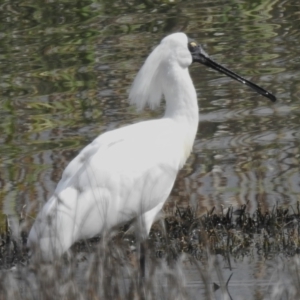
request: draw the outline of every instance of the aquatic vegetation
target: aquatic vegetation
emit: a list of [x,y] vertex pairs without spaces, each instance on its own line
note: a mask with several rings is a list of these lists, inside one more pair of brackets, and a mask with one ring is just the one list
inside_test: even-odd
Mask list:
[[[231,255],[236,258],[243,256],[252,255],[254,251],[267,258],[275,255],[282,254],[286,256],[293,256],[300,253],[300,239],[299,235],[300,217],[300,203],[294,207],[284,208],[276,205],[270,210],[264,211],[260,204],[253,214],[248,213],[246,204],[235,210],[232,206],[217,212],[215,207],[200,216],[192,207],[176,207],[175,211],[153,225],[147,243],[149,254],[158,258],[164,258],[169,261],[176,260],[183,253],[197,260],[205,260],[208,248],[211,254]],[[22,231],[18,240],[12,234],[7,220],[1,235],[0,254],[0,269],[8,269],[19,263],[25,264],[28,259],[26,247],[27,233]],[[112,235],[108,243],[121,243],[124,253],[132,248],[136,243],[134,233],[127,233],[129,225],[125,225]],[[72,247],[72,254],[95,252],[101,240],[100,236],[86,241],[80,241]],[[24,222],[23,218],[20,222]]]
[[[267,262],[274,258],[283,257],[287,258],[287,266],[281,262],[281,268],[290,275],[280,279],[268,287],[276,298],[288,292],[292,296],[288,299],[297,299],[300,292],[297,280],[300,270],[298,261],[300,208],[299,203],[294,207],[286,208],[275,206],[270,210],[265,210],[259,205],[255,212],[250,214],[247,204],[237,208],[229,207],[218,210],[213,208],[202,215],[190,207],[176,207],[174,213],[166,212],[166,217],[155,223],[152,228],[146,244],[146,277],[141,276],[139,265],[139,243],[135,241],[135,236],[128,224],[108,234],[104,238],[98,237],[77,243],[71,248],[72,252],[53,264],[45,264],[38,262],[29,262],[26,248],[26,234],[24,230],[18,238],[13,237],[8,221],[1,235],[0,255],[1,281],[0,288],[3,292],[3,299],[9,299],[9,295],[13,295],[14,299],[32,299],[32,295],[37,299],[88,299],[98,298],[108,299],[192,299],[195,291],[185,284],[185,278],[191,268],[197,272],[200,286],[204,299],[214,299],[214,294],[219,290],[230,295],[230,278],[220,276],[218,284],[211,276],[212,271],[222,275],[223,268],[218,261],[220,257],[231,267],[231,260],[242,260],[247,257],[253,258],[253,263],[260,258]],[[268,292],[260,299],[268,299]],[[27,222],[23,216],[19,222]],[[282,282],[288,278],[288,283]]]

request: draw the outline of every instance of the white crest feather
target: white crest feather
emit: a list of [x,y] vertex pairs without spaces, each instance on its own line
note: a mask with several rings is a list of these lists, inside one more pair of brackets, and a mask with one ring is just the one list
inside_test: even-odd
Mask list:
[[161,66],[161,61],[164,57],[163,48],[158,45],[148,57],[142,67],[139,71],[134,81],[130,91],[129,98],[131,104],[136,104],[138,110],[143,110],[147,103],[152,110],[159,106],[162,96],[162,89],[159,70]]
[[175,33],[164,38],[158,46],[151,53],[138,73],[134,81],[129,94],[130,103],[136,105],[138,110],[142,110],[147,104],[152,109],[157,108],[160,104],[163,94],[162,77],[161,79],[163,69],[166,68],[166,63],[176,56],[178,48],[183,48],[187,51],[191,64],[191,56],[187,49],[188,37],[183,33]]

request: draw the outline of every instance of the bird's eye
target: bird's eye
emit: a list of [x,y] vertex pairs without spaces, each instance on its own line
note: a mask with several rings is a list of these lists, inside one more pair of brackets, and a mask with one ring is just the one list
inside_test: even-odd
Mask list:
[[197,47],[197,43],[192,41],[193,42],[189,42],[188,44],[188,48],[191,52],[195,51],[196,47]]

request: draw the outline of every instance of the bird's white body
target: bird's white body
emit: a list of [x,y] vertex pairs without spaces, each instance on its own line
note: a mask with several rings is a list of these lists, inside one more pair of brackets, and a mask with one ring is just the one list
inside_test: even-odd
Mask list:
[[152,52],[139,72],[134,82],[129,96],[131,101],[141,109],[147,104],[154,109],[159,104],[163,94],[166,102],[166,109],[164,117],[160,119],[141,122],[102,134],[80,152],[66,168],[58,185],[53,195],[41,210],[30,232],[28,239],[28,246],[34,251],[40,250],[42,257],[46,260],[50,260],[61,255],[75,242],[81,239],[90,238],[137,216],[145,226],[144,232],[149,233],[152,223],[169,195],[173,186],[178,171],[182,168],[192,149],[198,125],[198,107],[196,93],[187,68],[192,62],[192,57],[187,47],[188,41],[187,36],[181,32],[166,37]]

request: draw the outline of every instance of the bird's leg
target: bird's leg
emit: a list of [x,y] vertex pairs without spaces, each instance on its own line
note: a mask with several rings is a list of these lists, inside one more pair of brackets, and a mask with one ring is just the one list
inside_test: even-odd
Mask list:
[[143,240],[140,240],[138,241],[139,245],[139,272],[139,295],[141,300],[145,300],[146,298],[146,289],[145,291],[146,285],[146,253],[147,241]]
[[145,274],[146,260],[145,254],[146,254],[145,243],[147,242],[143,241],[139,241],[140,245],[139,258],[140,272],[140,276],[141,278],[145,278]]

